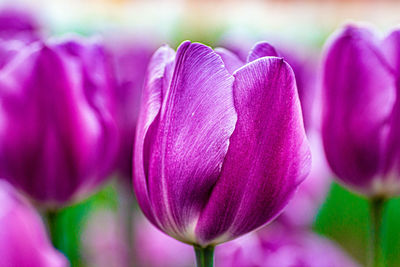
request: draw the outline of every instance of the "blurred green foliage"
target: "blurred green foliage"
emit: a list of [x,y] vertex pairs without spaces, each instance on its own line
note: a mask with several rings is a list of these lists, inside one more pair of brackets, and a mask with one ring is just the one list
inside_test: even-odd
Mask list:
[[56,247],[63,252],[70,262],[72,267],[86,266],[81,254],[81,239],[82,231],[84,228],[86,220],[92,212],[99,208],[103,208],[103,207],[114,210],[118,209],[118,193],[116,189],[116,181],[112,181],[106,185],[98,192],[87,199],[74,205],[64,208],[58,212],[56,220],[56,228],[59,235],[56,239],[58,243]]
[[[369,242],[369,225],[370,218],[369,213],[368,200],[347,190],[337,183],[333,183],[330,191],[325,202],[322,206],[316,219],[314,226],[315,231],[326,236],[335,241],[344,249],[357,260],[364,265],[366,264]],[[400,223],[400,198],[388,200],[385,210],[385,216],[382,228],[382,243],[384,256],[386,259],[386,266],[391,267],[399,266],[400,258],[400,233],[399,229]]]

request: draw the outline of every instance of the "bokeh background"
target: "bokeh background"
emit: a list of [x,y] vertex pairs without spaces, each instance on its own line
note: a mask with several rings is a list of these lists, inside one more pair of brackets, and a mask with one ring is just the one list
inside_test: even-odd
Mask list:
[[[155,50],[160,44],[167,43],[175,49],[183,40],[197,41],[212,46],[217,46],[226,39],[252,43],[258,40],[288,44],[292,50],[301,52],[305,47],[319,56],[328,37],[336,29],[345,23],[359,21],[372,24],[383,32],[400,25],[400,2],[392,1],[234,1],[227,0],[215,1],[194,1],[184,0],[176,1],[80,0],[44,0],[16,1],[0,1],[1,8],[12,6],[32,13],[40,23],[45,35],[61,35],[71,32],[86,36],[97,35],[107,38],[111,36],[129,40],[133,43],[150,47]],[[134,211],[134,217],[139,215],[129,183],[121,183],[116,174],[101,190],[84,201],[62,210],[56,221],[56,226],[60,235],[57,239],[58,247],[68,258],[73,266],[122,266],[117,261],[140,252],[140,247],[131,253],[124,248],[125,234],[121,232],[115,221],[125,217],[126,221],[130,223],[129,216],[120,213],[120,206],[126,206]],[[350,192],[333,181],[313,223],[313,231],[335,241],[361,264],[365,264],[368,241],[368,225],[369,217],[367,200]],[[388,266],[397,266],[400,261],[400,199],[394,199],[389,202],[387,209],[388,216],[384,225],[384,250]],[[91,247],[93,239],[97,240],[98,248]],[[319,71],[318,67],[314,69],[318,84]],[[104,259],[98,259],[99,251],[103,251]],[[107,263],[107,256],[116,258]]]

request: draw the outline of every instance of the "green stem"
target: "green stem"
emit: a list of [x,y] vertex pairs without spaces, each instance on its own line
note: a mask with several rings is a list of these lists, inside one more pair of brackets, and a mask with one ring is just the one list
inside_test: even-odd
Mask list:
[[197,246],[195,244],[194,248],[195,250],[197,267],[213,267],[214,265],[214,246],[203,247]]
[[382,244],[381,236],[382,228],[381,230],[383,220],[384,210],[386,199],[382,198],[374,198],[370,200],[370,215],[371,219],[370,226],[370,241],[369,266],[374,267],[379,267],[384,266],[383,256],[381,242]]
[[58,249],[60,244],[59,245],[58,235],[57,218],[58,212],[54,210],[48,210],[45,215],[47,220],[47,224],[50,237],[51,240],[54,247]]

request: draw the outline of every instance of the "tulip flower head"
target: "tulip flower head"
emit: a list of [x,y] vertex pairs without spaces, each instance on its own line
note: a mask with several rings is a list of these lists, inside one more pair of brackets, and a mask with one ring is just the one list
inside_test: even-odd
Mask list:
[[53,40],[46,43],[40,42],[34,43],[23,49],[8,62],[0,71],[0,172],[3,177],[38,202],[45,205],[65,205],[88,193],[106,178],[113,163],[117,148],[117,133],[112,113],[110,88],[112,84],[102,48],[96,41],[81,39]]
[[398,134],[400,122],[400,103],[398,99],[398,68],[398,55],[400,47],[399,31],[392,32],[387,38],[382,40],[371,28],[349,25],[334,35],[326,49],[323,70],[323,121],[322,130],[324,147],[329,165],[340,181],[347,186],[362,194],[372,197],[389,197],[400,193],[399,160],[399,153]]
[[36,212],[33,207],[30,206],[26,200],[22,198],[12,186],[4,180],[0,180],[0,266],[43,267],[67,267],[68,263],[65,257],[52,246],[40,217]]
[[230,240],[254,230],[276,217],[286,205],[297,187],[308,174],[310,166],[310,153],[304,130],[300,105],[292,69],[283,59],[276,57],[265,57],[263,51],[271,51],[269,44],[260,43],[249,53],[248,62],[244,64],[232,53],[224,49],[212,49],[200,43],[187,42],[181,44],[176,53],[166,45],[155,52],[149,64],[138,122],[134,154],[134,187],[139,204],[147,218],[162,231],[183,242],[202,247],[211,246]]

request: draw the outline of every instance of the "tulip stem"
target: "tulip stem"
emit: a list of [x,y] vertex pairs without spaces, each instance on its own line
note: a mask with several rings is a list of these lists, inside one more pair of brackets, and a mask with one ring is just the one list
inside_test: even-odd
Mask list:
[[58,212],[53,210],[50,210],[46,212],[46,217],[49,235],[53,245],[55,248],[59,249],[58,234],[57,220],[57,216]]
[[381,235],[382,230],[381,228],[383,220],[384,211],[386,199],[382,198],[372,198],[370,201],[370,219],[371,217],[370,226],[370,241],[369,266],[374,267],[378,267],[383,266],[383,256],[381,242],[382,244]]
[[201,247],[195,245],[194,248],[195,250],[197,267],[213,267],[214,265],[214,246]]

